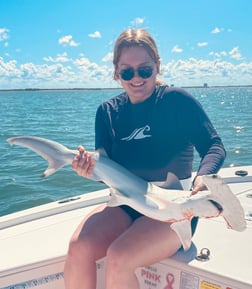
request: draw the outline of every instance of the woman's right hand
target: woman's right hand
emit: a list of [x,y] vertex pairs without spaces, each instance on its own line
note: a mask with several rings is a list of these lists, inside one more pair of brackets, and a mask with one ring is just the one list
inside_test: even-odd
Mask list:
[[79,154],[74,157],[72,164],[72,169],[80,176],[84,176],[82,177],[88,178],[92,175],[94,167],[94,161],[92,158],[92,154],[87,151],[85,151],[84,147],[80,146],[78,148]]

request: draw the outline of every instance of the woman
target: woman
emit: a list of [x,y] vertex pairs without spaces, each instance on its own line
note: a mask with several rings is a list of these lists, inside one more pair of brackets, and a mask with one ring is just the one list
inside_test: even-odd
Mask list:
[[[192,190],[192,195],[205,188],[201,175],[215,173],[220,169],[225,157],[225,151],[221,140],[200,104],[186,91],[160,84],[157,77],[160,72],[160,59],[155,42],[148,32],[142,29],[130,29],[123,32],[117,39],[114,49],[114,78],[120,82],[125,92],[100,105],[96,113],[95,140],[95,149],[104,148],[109,157],[146,180],[150,181],[165,182],[169,171],[173,173],[182,181],[191,177],[194,146],[202,158]],[[98,208],[79,225],[71,240],[65,267],[65,284],[67,289],[96,288],[96,260],[106,256],[106,289],[130,289],[139,288],[138,282],[134,272],[137,267],[152,264],[172,255],[181,247],[181,243],[175,232],[170,228],[170,224],[151,219],[126,206],[114,207],[108,207],[104,205]],[[94,164],[88,152],[84,152],[76,157],[72,164],[73,169],[81,176],[89,177],[93,170]]]

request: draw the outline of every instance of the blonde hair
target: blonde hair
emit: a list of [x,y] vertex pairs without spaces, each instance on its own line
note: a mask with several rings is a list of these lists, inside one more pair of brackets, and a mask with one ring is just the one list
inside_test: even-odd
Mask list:
[[118,63],[120,59],[123,48],[128,47],[143,47],[147,52],[156,64],[158,64],[158,68],[159,70],[160,58],[159,53],[155,42],[151,35],[144,29],[127,29],[120,34],[115,43],[114,50],[113,60],[114,68],[114,79],[117,81],[118,77],[116,74]]

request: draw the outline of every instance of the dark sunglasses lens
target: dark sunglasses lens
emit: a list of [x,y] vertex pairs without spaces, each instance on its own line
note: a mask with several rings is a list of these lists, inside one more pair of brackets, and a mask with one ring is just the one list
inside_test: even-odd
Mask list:
[[122,70],[120,73],[122,79],[126,81],[127,81],[131,80],[134,76],[134,72],[133,68],[129,68]]
[[[139,67],[137,70],[138,75],[142,78],[147,79],[147,78],[152,77],[151,76],[153,72],[153,68],[150,66],[142,66],[144,67]],[[121,71],[120,74],[121,78],[125,81],[129,81],[130,80],[134,77],[135,73],[134,69],[130,67]]]
[[153,70],[153,68],[149,66],[145,66],[143,67],[139,67],[138,70],[138,74],[140,77],[145,79],[151,77]]

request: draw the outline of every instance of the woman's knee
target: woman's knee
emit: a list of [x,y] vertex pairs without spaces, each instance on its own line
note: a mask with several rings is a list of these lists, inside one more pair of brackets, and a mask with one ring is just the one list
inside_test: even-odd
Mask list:
[[83,237],[76,238],[72,238],[69,243],[68,252],[68,258],[72,259],[73,260],[83,259],[87,259],[91,258],[95,251],[95,247],[94,243],[95,243],[92,239],[87,236],[83,236]]
[[126,247],[118,242],[119,241],[114,241],[109,247],[107,251],[106,257],[107,261],[107,268],[115,271],[125,270],[127,265],[128,266],[131,267],[129,266],[133,265],[131,261],[130,263],[130,259],[133,259],[129,256],[129,252],[127,251],[127,247]]

